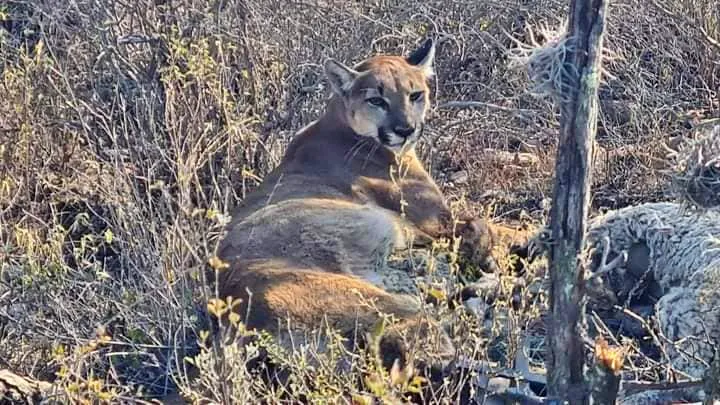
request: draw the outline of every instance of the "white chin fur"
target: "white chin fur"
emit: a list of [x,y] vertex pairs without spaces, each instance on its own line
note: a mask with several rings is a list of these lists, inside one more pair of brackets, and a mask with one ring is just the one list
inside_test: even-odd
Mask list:
[[413,133],[410,137],[406,138],[401,137],[391,132],[388,133],[389,142],[385,144],[386,147],[395,153],[404,153],[416,142],[417,132]]

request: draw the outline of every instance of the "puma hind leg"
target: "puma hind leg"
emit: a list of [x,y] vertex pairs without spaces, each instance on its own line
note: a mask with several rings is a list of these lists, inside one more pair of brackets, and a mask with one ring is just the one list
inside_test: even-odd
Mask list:
[[347,339],[349,346],[362,346],[367,335],[382,321],[384,316],[391,316],[396,322],[391,324],[379,343],[380,355],[383,366],[391,366],[397,359],[403,368],[408,365],[409,352],[415,345],[431,343],[435,346],[428,348],[435,358],[445,358],[455,351],[442,326],[429,319],[422,313],[420,300],[416,297],[402,294],[392,294],[358,277],[310,268],[297,268],[278,261],[235,262],[230,268],[220,273],[218,281],[220,300],[229,296],[240,299],[240,304],[233,309],[244,321],[248,328],[268,331],[275,337],[280,345],[288,349],[308,343],[302,332],[329,326]]

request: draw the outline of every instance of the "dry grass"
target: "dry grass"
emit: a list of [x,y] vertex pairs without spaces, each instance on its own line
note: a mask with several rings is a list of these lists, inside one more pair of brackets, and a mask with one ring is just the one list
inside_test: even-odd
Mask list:
[[[516,46],[506,33],[525,43],[526,29],[542,23],[555,26],[566,10],[566,1],[547,0],[534,2],[447,0],[353,2],[349,1],[225,0],[210,2],[195,0],[104,0],[14,1],[0,3],[0,263],[0,366],[56,382],[73,398],[129,400],[161,396],[176,389],[176,377],[186,355],[214,353],[202,350],[203,331],[211,329],[205,309],[210,292],[202,287],[207,259],[212,257],[226,213],[277,163],[291,134],[318,115],[328,94],[320,64],[327,55],[351,63],[376,52],[402,53],[428,34],[440,38],[433,114],[421,152],[436,178],[451,198],[462,199],[500,220],[538,221],[547,207],[558,118],[550,102],[529,94],[526,73],[510,68],[505,48]],[[607,162],[595,189],[595,206],[616,207],[665,197],[669,177],[651,166],[654,159],[664,158],[663,141],[684,136],[700,121],[720,117],[720,55],[709,39],[720,37],[717,2],[672,0],[651,5],[639,0],[619,0],[611,5],[607,43],[616,55],[605,64],[609,74],[600,90],[602,108],[599,143],[607,149],[632,146],[644,153],[628,153]],[[240,370],[245,354],[239,353],[225,358],[234,365],[233,396],[256,395],[266,389]],[[342,391],[358,373],[327,377],[324,390],[297,389],[303,395]],[[531,153],[537,158],[521,164],[497,158],[497,151]],[[210,397],[219,400],[230,394],[206,373],[204,382]],[[284,363],[299,372],[304,360],[288,357]],[[467,338],[470,346],[487,347],[482,338]]]
[[[673,183],[679,196],[685,199],[691,204],[707,208],[720,206],[720,124],[710,128],[699,128],[697,139],[689,139],[683,149],[677,153],[673,179]],[[720,120],[715,120],[718,124]]]

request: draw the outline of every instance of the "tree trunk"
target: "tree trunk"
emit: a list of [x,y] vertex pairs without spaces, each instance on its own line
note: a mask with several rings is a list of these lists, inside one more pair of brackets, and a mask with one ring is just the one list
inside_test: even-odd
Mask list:
[[579,260],[585,232],[590,197],[592,146],[594,142],[597,123],[597,92],[600,76],[601,53],[607,0],[571,0],[568,34],[575,48],[566,61],[566,68],[575,69],[577,80],[571,84],[572,94],[561,95],[566,101],[560,105],[561,131],[556,160],[554,195],[550,216],[552,239],[549,253],[551,286],[550,295],[552,319],[548,336],[550,353],[548,357],[549,395],[566,399],[571,404],[588,404],[588,389],[585,385],[583,376],[584,360],[583,342],[581,335],[584,324],[584,270]]

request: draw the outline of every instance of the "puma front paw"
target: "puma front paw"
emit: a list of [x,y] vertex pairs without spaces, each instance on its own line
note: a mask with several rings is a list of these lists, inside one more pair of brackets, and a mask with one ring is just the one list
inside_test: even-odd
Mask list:
[[489,225],[484,219],[479,218],[475,218],[465,221],[459,225],[457,234],[461,239],[459,250],[459,263],[463,272],[468,271],[474,273],[478,270],[487,273],[498,273],[500,269],[492,253],[495,242],[495,238]]

